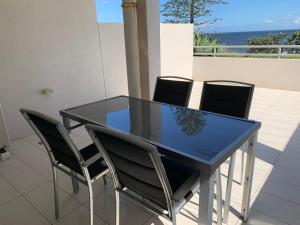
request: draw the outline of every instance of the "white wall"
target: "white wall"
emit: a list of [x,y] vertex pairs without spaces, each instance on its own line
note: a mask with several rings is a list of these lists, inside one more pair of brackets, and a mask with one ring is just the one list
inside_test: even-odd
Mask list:
[[[16,138],[21,137],[31,132],[19,112],[19,108],[24,107],[38,110],[59,118],[58,112],[62,109],[104,98],[104,89],[102,75],[99,63],[101,59],[94,1],[68,0],[51,1],[31,0],[22,1],[14,0],[0,0],[0,25],[1,29],[0,42],[0,101],[4,108],[11,137]],[[40,94],[41,88],[51,88],[55,91],[48,97]]]
[[112,97],[120,95],[128,95],[127,77],[126,60],[125,48],[124,33],[123,24],[119,23],[99,23],[99,33],[101,42],[101,46],[103,63],[103,67],[107,97]]
[[[193,66],[193,26],[189,24],[161,24],[160,37],[161,43],[160,47],[161,55],[161,76],[180,76],[188,78],[192,78]],[[123,94],[127,95],[128,93],[127,80],[125,46],[123,24],[103,23],[99,23],[104,72],[107,95],[111,97]],[[152,95],[157,74],[153,74],[150,81],[151,97]]]
[[[158,0],[153,1],[155,0],[147,1],[149,0],[143,0],[146,2],[147,6],[147,33],[148,35],[147,40],[148,44],[147,45],[148,60],[149,80],[150,98],[151,100],[154,92],[154,91],[156,79],[157,76],[161,76],[161,53],[162,45],[161,47],[162,37],[161,32],[162,26],[159,27],[160,21],[160,1]],[[145,49],[142,50],[145,51]]]
[[193,24],[161,24],[161,76],[179,76],[188,78],[192,78],[193,74]]
[[194,72],[193,77],[196,81],[213,80],[233,80],[251,83],[261,87],[277,89],[300,91],[300,60],[296,59],[276,59],[254,58],[244,58],[222,57],[194,57]]
[[[0,25],[1,29],[0,42],[0,101],[3,105],[10,134],[12,139],[22,137],[32,132],[19,112],[19,108],[29,108],[44,112],[59,119],[59,110],[104,98],[106,92],[108,97],[124,94],[128,94],[126,68],[123,24],[97,24],[94,1],[70,0],[51,1],[29,0],[25,1],[9,0],[0,0]],[[172,25],[162,24],[161,31],[162,75],[173,75],[190,77],[192,68],[192,42],[193,34],[191,25]],[[54,90],[53,94],[49,96],[41,95],[41,89],[50,88]]]

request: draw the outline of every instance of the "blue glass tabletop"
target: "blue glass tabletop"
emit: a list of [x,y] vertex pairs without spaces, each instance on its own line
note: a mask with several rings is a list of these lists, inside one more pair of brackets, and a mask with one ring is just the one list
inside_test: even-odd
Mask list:
[[189,163],[199,163],[200,168],[207,168],[214,169],[224,161],[246,140],[259,129],[261,124],[257,122],[201,111],[166,104],[122,96],[117,97],[61,111],[61,116],[83,123],[91,123],[101,125],[140,137],[151,143],[155,144],[162,153],[172,155],[180,159],[185,160]]

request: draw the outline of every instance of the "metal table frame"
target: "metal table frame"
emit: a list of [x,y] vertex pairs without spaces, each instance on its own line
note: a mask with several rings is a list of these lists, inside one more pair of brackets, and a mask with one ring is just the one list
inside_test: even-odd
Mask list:
[[[252,185],[254,167],[255,157],[255,147],[257,140],[258,130],[260,126],[260,122],[257,122],[256,130],[253,130],[253,134],[249,137],[243,136],[238,140],[230,146],[228,146],[229,149],[233,149],[230,154],[227,158],[231,157],[230,168],[232,176],[228,178],[233,180],[233,169],[236,151],[238,148],[248,141],[248,145],[246,150],[247,154],[245,174],[244,179],[243,194],[241,210],[241,215],[244,222],[247,221],[250,208],[250,201]],[[214,194],[215,172],[221,165],[220,162],[217,166],[205,171],[201,171],[200,176],[200,182],[199,205],[199,218],[198,225],[211,225],[213,221],[213,206]],[[89,121],[89,118],[76,117],[76,115],[67,112],[68,110],[59,111],[63,119],[63,123],[67,130],[69,131],[78,127],[84,123],[93,123],[93,121]],[[225,203],[225,210],[229,209],[232,187],[230,179],[227,184],[227,189],[226,191],[228,196]],[[71,126],[71,120],[81,123],[79,125]],[[215,162],[211,162],[211,166],[218,161],[223,157],[216,156]],[[76,184],[74,179],[73,184],[76,190]],[[219,219],[218,224],[223,224]]]
[[[200,187],[199,210],[199,225],[211,225],[213,221],[212,222],[213,211],[214,189],[214,183],[215,179],[214,174],[201,173],[200,178]],[[257,140],[257,131],[254,135],[249,138],[247,149],[247,155],[245,175],[244,179],[243,194],[241,210],[241,215],[244,222],[246,222],[248,218],[250,207],[250,201],[252,186],[254,168],[255,156],[255,147]],[[230,201],[232,189],[232,183],[229,179],[226,191],[228,198],[225,202],[225,208],[230,206]],[[218,224],[222,224],[221,221],[218,221]],[[233,154],[235,159],[235,151]],[[231,166],[234,166],[234,160],[233,163]],[[233,175],[233,168],[232,173]]]

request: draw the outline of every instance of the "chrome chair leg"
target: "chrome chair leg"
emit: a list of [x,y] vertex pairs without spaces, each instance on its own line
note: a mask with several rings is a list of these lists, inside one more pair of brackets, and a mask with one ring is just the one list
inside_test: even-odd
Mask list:
[[107,180],[106,175],[102,175],[104,176],[102,177],[104,185],[107,185]]
[[92,183],[88,180],[87,179],[87,183],[89,191],[89,199],[90,215],[90,225],[93,225],[94,223],[94,210],[93,195],[93,190]]
[[54,167],[52,167],[53,176],[54,192],[54,197],[55,213],[55,218],[58,219],[59,217],[59,206],[58,191],[57,176],[56,168]]
[[116,223],[114,224],[119,225],[120,225],[120,195],[118,191],[115,191],[116,207],[115,205],[116,209]]
[[225,201],[224,208],[223,221],[226,225],[228,223],[228,219],[229,215],[230,204],[232,189],[233,180],[234,170],[236,156],[236,152],[231,156],[230,160],[228,172],[227,186],[226,191]]
[[176,225],[177,223],[176,217],[176,213],[174,210],[172,213],[172,225]]
[[216,171],[215,175],[216,177],[216,192],[217,208],[217,225],[221,225],[222,223],[222,208],[223,210],[222,204],[223,206],[222,199],[222,192],[221,175],[221,168],[219,167]]
[[71,179],[72,179],[73,192],[76,193],[78,193],[79,189],[79,183],[77,179],[76,178],[77,174],[73,171],[72,170],[70,171],[72,175]]

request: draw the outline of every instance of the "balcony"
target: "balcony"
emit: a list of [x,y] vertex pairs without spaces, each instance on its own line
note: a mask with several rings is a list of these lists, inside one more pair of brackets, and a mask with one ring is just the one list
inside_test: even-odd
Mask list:
[[[251,199],[253,207],[247,224],[257,225],[262,224],[276,225],[281,224],[297,224],[300,219],[300,201],[298,192],[300,185],[298,177],[300,171],[299,162],[300,156],[299,151],[300,137],[299,126],[300,106],[296,103],[300,101],[300,92],[260,88],[256,88],[249,118],[261,121],[263,125],[258,138],[253,186]],[[63,174],[59,174],[59,195],[61,206],[61,219],[57,222],[54,217],[52,178],[49,161],[44,149],[38,142],[37,137],[31,135],[14,141],[9,149],[12,154],[12,159],[0,164],[0,186],[1,190],[0,201],[0,212],[1,224],[22,224],[23,220],[28,221],[32,224],[56,224],[65,225],[88,224],[89,219],[88,208],[88,193],[85,186],[80,186],[80,191],[76,195],[72,191],[71,180]],[[95,196],[96,207],[95,212],[95,224],[114,224],[114,193],[111,180],[108,187],[104,187],[102,181],[95,184],[97,186]],[[156,217],[128,200],[122,199],[121,220],[123,225],[131,225],[170,224],[165,219]],[[232,203],[228,225],[242,224],[239,215],[242,192],[242,187],[238,184],[240,167],[240,152],[238,152],[235,170],[235,181],[233,187]],[[178,224],[192,225],[197,224],[198,202],[196,195],[178,215]],[[80,148],[91,142],[85,131],[79,128],[73,132],[72,137]],[[202,82],[196,82],[193,89],[190,107],[198,108],[201,92]],[[223,184],[225,184],[227,166],[225,163],[222,167]]]

